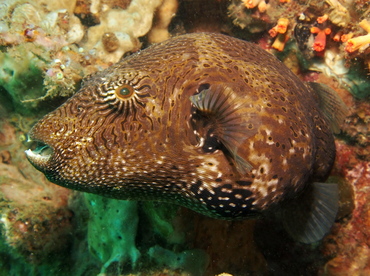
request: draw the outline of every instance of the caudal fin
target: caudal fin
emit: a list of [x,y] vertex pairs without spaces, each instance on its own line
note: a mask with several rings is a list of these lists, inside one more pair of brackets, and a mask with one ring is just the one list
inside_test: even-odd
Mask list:
[[339,199],[338,192],[338,188],[337,184],[325,183],[319,183],[315,182],[297,198],[287,205],[283,210],[283,224],[287,232],[296,240],[303,243],[312,243],[321,240],[330,230],[335,220],[338,209],[338,203]]

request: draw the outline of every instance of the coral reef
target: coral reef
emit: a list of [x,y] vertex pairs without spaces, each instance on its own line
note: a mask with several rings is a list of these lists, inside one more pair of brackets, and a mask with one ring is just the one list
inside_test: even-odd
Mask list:
[[[370,164],[370,160],[359,161],[356,158],[357,152],[356,147],[350,146],[343,143],[337,143],[339,155],[337,159],[337,169],[351,185],[354,190],[354,201],[356,205],[351,217],[346,217],[341,223],[337,223],[332,233],[328,238],[330,242],[325,243],[324,254],[334,258],[328,261],[322,269],[322,273],[326,275],[366,275],[370,273],[370,245],[367,237],[369,236],[369,225],[370,221],[369,210],[370,195],[369,192]],[[368,142],[367,144],[367,152],[368,150]],[[369,155],[367,154],[367,160]]]
[[[275,275],[370,275],[369,213],[370,146],[369,115],[370,76],[369,1],[360,0],[262,1],[256,0],[208,1],[174,0],[118,0],[39,1],[7,0],[0,4],[0,250],[0,275],[138,275]],[[323,82],[335,89],[349,106],[351,111],[336,142],[337,157],[330,181],[340,184],[340,208],[335,225],[330,234],[320,243],[305,245],[294,242],[285,233],[278,219],[268,217],[261,221],[223,221],[206,218],[185,209],[159,203],[118,201],[74,193],[49,183],[44,177],[31,167],[23,155],[25,136],[36,118],[61,104],[77,90],[83,77],[106,68],[126,54],[181,33],[195,31],[221,32],[257,43],[266,50],[274,53],[304,80]]]
[[[8,263],[1,263],[2,271],[8,271],[10,275],[29,274],[32,270],[26,263],[40,264],[46,261],[50,263],[50,271],[61,270],[63,263],[60,259],[54,262],[54,256],[59,253],[65,258],[69,258],[61,252],[65,252],[71,247],[72,213],[68,207],[68,199],[70,191],[51,184],[41,175],[37,173],[29,166],[21,153],[22,145],[17,136],[19,132],[9,123],[2,121],[0,125],[0,206],[1,213],[0,222],[0,255],[6,257]],[[33,271],[42,271],[42,267],[36,266]]]
[[177,0],[157,0],[149,1],[143,0],[121,1],[31,1],[13,0],[2,3],[0,15],[0,45],[2,49],[0,56],[1,65],[0,72],[0,86],[6,90],[12,100],[13,108],[20,113],[29,115],[33,112],[50,106],[50,101],[59,102],[73,94],[79,86],[82,77],[102,69],[119,60],[125,53],[139,50],[141,46],[139,38],[147,34],[151,30],[154,13],[158,9],[154,27],[149,38],[150,42],[157,42],[169,38],[168,27],[177,8]]
[[24,102],[31,99],[38,98],[43,96],[43,84],[42,73],[40,63],[42,63],[33,53],[28,51],[23,47],[18,47],[18,56],[13,56],[9,53],[0,53],[0,62],[2,65],[0,69],[0,84],[9,94],[13,101],[14,107],[16,111],[21,113],[24,109]]
[[[140,49],[140,43],[138,38],[148,33],[152,25],[154,11],[159,7],[162,1],[158,0],[147,1],[145,0],[132,0],[126,9],[118,9],[113,5],[108,5],[116,2],[107,2],[103,4],[98,1],[92,5],[90,9],[93,15],[99,14],[100,24],[90,27],[87,32],[87,42],[82,46],[88,50],[94,50],[96,56],[106,62],[116,63],[126,52]],[[108,39],[103,39],[108,32],[110,34]],[[113,52],[111,44],[115,44]],[[166,26],[161,27],[166,29]]]
[[347,41],[346,48],[345,48],[347,52],[351,53],[355,51],[358,51],[363,52],[370,44],[370,23],[365,19],[359,23],[359,26],[367,32],[367,34],[365,35],[353,38],[352,38]]
[[[253,34],[257,31],[260,36],[257,41],[262,47],[276,50],[280,52],[284,51],[287,45],[292,45],[286,49],[287,53],[293,48],[292,43],[298,45],[298,55],[302,57],[301,63],[307,68],[313,69],[319,64],[319,71],[339,78],[344,77],[343,85],[348,88],[357,98],[365,98],[369,96],[367,83],[368,79],[365,72],[358,72],[357,63],[364,63],[368,73],[369,69],[369,40],[367,34],[363,35],[361,29],[369,33],[369,22],[366,18],[368,14],[368,5],[361,2],[332,0],[322,1],[269,1],[268,8],[262,13],[256,6],[264,1],[233,1],[228,6],[228,14],[233,24],[244,31],[233,30],[232,33],[237,36],[245,37],[247,33]],[[328,64],[326,51],[336,52],[337,65]],[[333,72],[341,71],[341,76]],[[351,16],[350,11],[355,11]]]

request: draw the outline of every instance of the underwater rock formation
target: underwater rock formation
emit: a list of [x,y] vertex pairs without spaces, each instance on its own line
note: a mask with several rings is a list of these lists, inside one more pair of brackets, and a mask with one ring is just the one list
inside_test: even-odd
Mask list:
[[169,1],[157,0],[149,1],[143,0],[121,1],[29,1],[13,0],[2,3],[0,14],[0,43],[3,47],[0,56],[0,60],[3,65],[0,69],[0,86],[6,90],[13,102],[14,108],[21,114],[29,114],[42,107],[53,98],[57,103],[72,95],[79,85],[82,77],[106,67],[112,63],[116,62],[127,52],[140,50],[141,44],[138,38],[147,34],[151,28],[155,11],[159,7],[159,12],[156,16],[155,27],[150,40],[154,42],[168,38],[169,34],[167,28],[177,8],[177,1],[173,0]]
[[[53,263],[50,257],[70,249],[71,244],[72,214],[67,205],[70,191],[52,186],[40,175],[31,170],[21,154],[22,145],[17,137],[19,133],[12,125],[2,120],[0,124],[0,210],[0,255],[7,256],[7,264],[0,265],[4,270],[14,275],[28,273],[27,262],[37,264],[45,260]],[[61,263],[57,261],[54,263],[56,271]]]
[[326,275],[366,275],[370,273],[370,244],[368,238],[370,234],[369,230],[370,220],[370,195],[369,191],[370,185],[370,130],[369,126],[370,112],[370,107],[368,102],[366,103],[357,103],[353,113],[347,120],[347,124],[344,128],[345,134],[349,136],[350,145],[342,142],[337,142],[337,159],[335,171],[339,175],[353,188],[353,194],[346,194],[347,201],[352,197],[354,208],[353,212],[347,212],[337,224],[333,230],[332,234],[328,236],[323,249],[325,255],[332,257],[325,265],[322,269],[322,273]]
[[207,255],[203,250],[197,249],[187,250],[182,252],[176,253],[156,245],[150,248],[148,252],[149,256],[153,260],[158,264],[169,268],[175,270],[180,270],[184,271],[184,274],[193,275],[204,275],[204,274],[209,262],[209,259]]
[[158,43],[170,38],[170,34],[168,28],[169,24],[170,24],[172,19],[176,14],[178,6],[178,0],[163,0],[161,4],[157,9],[154,15],[154,19],[153,26],[150,31],[148,35],[148,39],[150,43]]
[[[139,37],[144,36],[151,29],[154,11],[160,6],[162,0],[154,0],[150,1],[144,0],[132,0],[126,9],[117,9],[112,5],[116,1],[102,3],[96,2],[94,6],[91,6],[90,10],[94,16],[99,15],[99,24],[90,27],[87,32],[87,41],[82,46],[88,50],[94,50],[96,56],[106,62],[117,62],[126,52],[139,49],[140,47]],[[104,36],[109,32],[111,38],[104,40]],[[108,44],[116,44],[115,48],[112,52],[112,46]]]

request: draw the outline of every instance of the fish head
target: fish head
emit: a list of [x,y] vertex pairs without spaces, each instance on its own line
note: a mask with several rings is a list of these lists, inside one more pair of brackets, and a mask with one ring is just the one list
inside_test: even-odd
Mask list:
[[[233,168],[229,166],[229,161],[219,149],[217,140],[213,139],[205,143],[199,127],[197,110],[185,91],[190,90],[192,94],[201,92],[191,85],[183,87],[169,89],[149,71],[131,67],[125,63],[112,67],[85,80],[83,86],[77,93],[61,106],[41,119],[30,131],[29,138],[34,142],[34,146],[26,151],[27,159],[52,182],[72,189],[120,198],[138,198],[139,191],[153,191],[144,193],[163,192],[164,185],[175,194],[184,193],[184,186],[200,182],[207,182],[207,178],[217,179],[222,168],[232,175]],[[210,87],[198,85],[202,89]]]

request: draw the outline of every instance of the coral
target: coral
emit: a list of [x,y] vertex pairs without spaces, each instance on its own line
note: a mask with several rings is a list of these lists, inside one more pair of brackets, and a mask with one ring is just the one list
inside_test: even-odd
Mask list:
[[366,75],[360,64],[347,64],[344,58],[344,53],[341,53],[338,48],[330,48],[325,51],[323,59],[314,59],[308,70],[322,72],[327,76],[332,78],[338,81],[341,86],[345,88],[353,95],[357,98],[361,99],[365,98],[369,96],[369,91],[370,85],[369,80],[369,76]]
[[269,32],[270,36],[274,37],[278,36],[277,37],[271,47],[279,51],[283,51],[284,50],[285,44],[289,38],[289,37],[286,33],[288,28],[289,22],[290,21],[286,18],[280,18],[278,21],[276,26],[269,30]]
[[289,20],[286,18],[280,18],[278,21],[276,26],[275,26],[271,29],[269,31],[270,36],[275,37],[278,33],[282,34],[286,33],[289,24]]
[[206,253],[202,250],[197,249],[187,250],[182,252],[176,253],[169,250],[156,245],[149,249],[148,254],[153,261],[162,266],[168,267],[174,270],[180,270],[184,271],[187,275],[204,275],[204,274],[209,262],[209,258]]
[[350,14],[347,8],[342,5],[338,0],[327,0],[325,1],[330,7],[328,11],[328,17],[333,24],[338,26],[340,27],[344,27],[348,25],[351,19]]
[[155,14],[154,23],[153,21],[153,26],[148,34],[148,39],[150,43],[156,43],[161,42],[169,38],[170,36],[168,29],[168,27],[172,19],[175,15],[178,7],[178,1],[176,0],[163,0],[162,4],[159,6]]
[[[161,0],[155,0],[148,2],[145,0],[133,0],[125,10],[113,8],[108,5],[97,5],[97,10],[94,10],[95,6],[92,5],[90,9],[93,14],[99,13],[100,24],[89,28],[87,34],[87,42],[82,46],[88,50],[94,49],[96,56],[106,62],[117,62],[126,52],[140,49],[140,43],[138,38],[145,35],[151,29],[154,11],[158,8],[161,3]],[[107,51],[102,40],[106,33],[113,33],[118,40],[117,49],[111,52]]]
[[344,125],[342,128],[345,135],[350,144],[356,145],[358,146],[352,149],[353,156],[361,160],[370,162],[370,129],[369,125],[370,121],[370,104],[367,102],[356,103],[356,112],[354,112],[349,116],[348,116]]
[[141,209],[145,216],[153,232],[158,235],[166,241],[166,243],[174,244],[180,244],[184,242],[183,232],[182,234],[174,225],[173,221],[177,214],[179,206],[174,206],[170,204],[161,203],[148,201],[149,202],[141,202]]
[[[37,108],[40,112],[42,108],[42,103],[45,99],[49,100],[54,97],[58,98],[72,95],[82,75],[78,68],[73,69],[65,63],[63,69],[59,68],[58,72],[54,74],[49,73],[56,69],[53,62],[54,56],[60,55],[61,49],[70,43],[76,43],[80,41],[84,33],[83,28],[78,18],[64,9],[60,9],[52,11],[45,8],[46,4],[41,8],[40,3],[35,1],[31,1],[27,3],[20,1],[14,1],[13,5],[6,6],[2,15],[1,21],[6,23],[6,27],[0,37],[0,43],[4,46],[3,51],[0,55],[1,62],[0,73],[0,84],[7,92],[16,111],[22,114],[31,114]],[[50,84],[55,81],[59,88],[58,92],[52,89]],[[62,1],[58,7],[72,7]],[[65,61],[70,57],[69,53],[63,56],[62,60]]]
[[266,0],[242,0],[242,1],[244,5],[247,9],[252,9],[256,7],[257,7],[260,12],[265,12],[266,10],[269,6],[265,1]]
[[[9,32],[4,34],[3,41],[10,43],[19,43],[23,40],[30,41],[36,41],[37,44],[46,45],[51,43],[60,44],[59,47],[63,47],[68,43],[77,43],[82,39],[84,32],[79,19],[73,15],[73,11],[74,1],[49,1],[44,3],[33,1],[29,3],[22,3],[22,1],[15,1],[14,7],[9,7],[8,13],[1,19],[7,22],[9,27],[3,30]],[[52,41],[46,35],[51,35],[55,37],[59,36],[60,39]],[[44,4],[51,9],[41,8],[43,3]]]
[[29,99],[41,97],[43,92],[43,86],[42,73],[40,69],[43,63],[34,53],[30,52],[24,47],[18,47],[18,52],[17,56],[13,56],[8,53],[0,53],[0,61],[1,65],[0,70],[0,86],[4,87],[9,94],[13,101],[13,105],[18,112],[24,113],[24,107],[23,102]]
[[286,43],[288,40],[290,38],[286,35],[282,34],[278,34],[278,35],[271,47],[279,51],[283,51]]
[[88,242],[90,250],[99,260],[103,264],[100,273],[106,273],[112,264],[116,263],[118,275],[121,268],[128,262],[134,267],[140,257],[140,253],[136,247],[135,242],[138,221],[137,206],[137,202],[132,201],[114,200],[91,194],[85,194],[85,198],[87,202],[87,206],[90,214],[90,218],[88,224]]
[[353,33],[349,33],[345,34],[342,34],[340,38],[340,41],[345,42],[346,42],[353,37]]
[[[370,61],[369,54],[369,1],[362,0],[290,1],[277,0],[263,1],[233,1],[119,0],[36,1],[8,0],[0,3],[0,233],[0,275],[95,275],[99,273],[123,275],[189,275],[189,273],[211,275],[279,274],[284,275],[366,275],[370,273],[369,213],[369,121]],[[44,106],[53,109],[76,91],[83,77],[107,67],[127,52],[139,50],[142,42],[155,43],[185,31],[210,31],[222,32],[258,43],[265,48],[270,48],[269,33],[275,39],[271,47],[284,52],[273,51],[297,74],[309,81],[323,82],[333,87],[351,109],[337,141],[337,160],[331,181],[340,183],[341,199],[337,222],[332,232],[319,244],[305,246],[288,239],[278,221],[267,218],[264,222],[240,221],[234,222],[213,220],[173,206],[150,203],[121,202],[93,198],[75,193],[71,199],[69,191],[48,183],[45,178],[30,167],[24,157],[21,141],[34,121],[33,117],[42,115]],[[328,26],[333,34],[323,34]],[[210,261],[205,269],[207,257]]]
[[[142,0],[126,1],[44,1],[31,1],[14,0],[3,3],[0,15],[0,43],[3,47],[0,56],[1,63],[0,72],[0,86],[6,90],[13,102],[14,109],[22,114],[31,114],[36,108],[40,109],[44,103],[53,99],[58,102],[62,98],[71,96],[78,87],[82,77],[106,67],[112,63],[118,61],[126,52],[138,50],[140,46],[139,37],[144,36],[151,28],[154,11],[161,4],[163,0],[155,0],[148,3]],[[158,41],[169,36],[167,29],[172,17],[176,13],[177,1],[169,0],[162,5],[156,18],[157,26],[151,36],[152,41]]]
[[5,53],[0,53],[0,59],[2,62],[0,69],[0,84],[7,92],[11,100],[11,105],[14,106],[16,112],[29,115],[36,110],[39,112],[46,109],[44,102],[53,99],[58,102],[62,97],[67,97],[73,94],[81,80],[81,74],[85,69],[78,63],[81,59],[80,55],[76,54],[77,48],[75,51],[69,50],[64,50],[53,53],[54,60],[52,59],[46,49],[38,46],[33,43],[28,43],[15,46],[11,48]]
[[238,0],[233,0],[227,8],[228,12],[227,11],[228,17],[232,18],[232,23],[240,28],[245,30],[251,33],[258,33],[264,31],[269,27],[266,21],[269,21],[268,17],[264,17],[260,15],[258,10],[250,9],[246,8],[242,1]]
[[326,46],[326,36],[332,33],[330,28],[321,29],[317,27],[312,27],[311,29],[311,33],[316,34],[316,36],[312,47],[315,51],[320,52],[324,50]]
[[252,18],[249,13],[247,13],[246,14],[244,5],[239,1],[233,0],[231,4],[228,7],[228,15],[232,20],[233,24],[243,29],[250,25],[253,19]]
[[331,260],[326,263],[322,270],[322,274],[329,275],[368,275],[370,272],[370,246],[368,238],[370,234],[369,230],[370,220],[370,207],[369,203],[370,199],[368,191],[369,187],[370,171],[370,165],[369,161],[358,161],[354,156],[354,147],[341,143],[337,143],[338,152],[337,163],[337,169],[353,187],[355,196],[356,205],[351,217],[347,217],[342,223],[337,223],[332,235],[329,236],[324,248],[324,254],[331,256]]
[[[63,258],[67,259],[67,252],[70,248],[72,227],[71,220],[73,216],[67,206],[70,191],[51,184],[41,175],[35,172],[27,163],[23,155],[18,152],[23,150],[16,128],[1,118],[0,127],[0,230],[1,234],[0,245],[0,256],[6,256],[7,265],[1,264],[1,275],[30,275],[32,270],[35,275],[42,270],[41,266],[48,267],[50,274],[57,270],[64,271],[61,267]],[[62,258],[54,261],[53,258],[57,254]]]
[[110,32],[106,32],[108,33],[104,33],[102,37],[102,43],[105,50],[110,53],[116,51],[119,47],[119,41],[117,37],[114,33]]
[[367,20],[363,19],[359,24],[360,27],[365,30],[368,34],[366,35],[353,38],[352,38],[347,41],[346,48],[345,48],[347,52],[351,53],[358,50],[361,52],[363,52],[368,46],[369,48],[370,40],[370,24]]
[[58,1],[42,0],[38,0],[39,4],[44,6],[50,11],[62,10],[66,10],[69,14],[72,14],[74,9],[76,5],[76,0],[64,0]]
[[317,22],[320,24],[322,24],[328,20],[329,16],[326,14],[324,14],[324,15],[317,18]]

